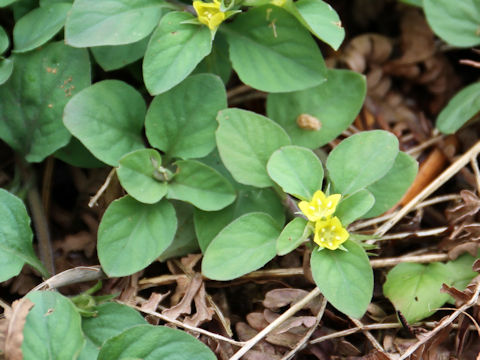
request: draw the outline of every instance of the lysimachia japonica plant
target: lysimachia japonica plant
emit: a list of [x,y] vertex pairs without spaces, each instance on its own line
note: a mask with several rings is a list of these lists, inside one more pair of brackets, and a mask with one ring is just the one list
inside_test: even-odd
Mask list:
[[[314,37],[337,49],[345,36],[336,12],[322,0],[259,0],[180,3],[157,0],[108,0],[42,1],[0,0],[0,7],[8,6],[16,20],[10,56],[0,58],[0,137],[28,163],[39,163],[50,155],[78,167],[112,166],[127,195],[110,203],[98,228],[98,256],[104,272],[111,277],[127,276],[145,268],[155,261],[198,251],[203,252],[202,273],[214,280],[231,280],[264,266],[277,255],[285,255],[303,244],[311,248],[311,267],[314,281],[329,302],[341,312],[357,318],[363,315],[372,297],[373,275],[366,251],[358,236],[348,232],[348,225],[357,219],[378,216],[396,204],[415,177],[418,164],[399,149],[396,136],[382,130],[358,133],[341,141],[328,155],[320,149],[346,131],[360,110],[367,90],[364,77],[349,70],[327,69]],[[48,343],[65,358],[102,359],[137,357],[147,346],[166,357],[173,348],[163,346],[176,341],[196,359],[215,359],[213,352],[188,334],[173,329],[147,325],[135,310],[111,302],[94,306],[97,317],[83,317],[70,300],[57,293],[33,292],[27,297],[36,304],[27,319],[22,349],[26,359]],[[13,251],[1,254],[3,281],[18,274],[26,262],[48,277],[48,273],[33,252],[28,216],[20,199],[2,189],[0,241]],[[265,115],[227,106],[226,86],[233,69],[243,84],[268,93]],[[9,49],[10,38],[0,26],[0,54]],[[40,339],[32,334],[37,325],[52,329]],[[68,331],[53,325],[61,319],[70,318]],[[115,318],[115,327],[101,328],[108,316]],[[42,311],[55,306],[54,316],[44,317]],[[121,79],[110,71],[122,69]],[[144,342],[147,333],[157,341]],[[57,350],[58,344],[70,344]]]

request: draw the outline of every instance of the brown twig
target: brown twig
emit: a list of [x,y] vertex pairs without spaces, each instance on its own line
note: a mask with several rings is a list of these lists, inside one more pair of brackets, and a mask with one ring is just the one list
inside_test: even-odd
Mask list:
[[112,169],[109,173],[104,183],[99,189],[96,194],[92,197],[88,204],[89,207],[91,208],[96,204],[98,200],[108,187],[115,173],[116,168],[112,168]]
[[370,342],[375,349],[383,354],[388,358],[390,358],[390,357],[385,351],[381,345],[372,334],[368,330],[363,327],[363,325],[360,320],[353,318],[349,316],[349,319],[358,327],[364,328],[361,330]]

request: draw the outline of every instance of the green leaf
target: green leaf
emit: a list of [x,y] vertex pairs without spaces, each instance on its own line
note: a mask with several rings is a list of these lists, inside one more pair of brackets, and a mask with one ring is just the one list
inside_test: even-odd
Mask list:
[[177,224],[174,208],[166,199],[152,205],[144,204],[136,201],[128,195],[111,203],[105,212],[98,230],[98,242],[97,249],[100,262],[105,273],[112,277],[126,276],[141,270],[153,262],[171,243],[176,232]]
[[275,257],[276,251],[276,240],[280,234],[281,229],[272,217],[266,213],[254,212],[241,216],[226,227],[212,240],[205,253],[202,262],[202,272],[206,277],[216,280],[232,280],[262,267],[269,261]]
[[418,169],[418,165],[417,161],[408,155],[402,152],[399,152],[392,167],[384,177],[367,187],[367,190],[372,193],[375,199],[375,203],[371,209],[363,216],[364,218],[375,217],[382,214],[394,206],[402,197],[415,179]]
[[352,194],[358,190],[362,189],[380,179],[392,168],[399,151],[397,138],[392,134],[386,131],[378,130],[373,130],[359,133],[351,136],[343,141],[336,147],[332,150],[327,159],[326,166],[335,191],[345,195]]
[[318,47],[306,29],[291,15],[283,9],[272,5],[253,8],[245,13],[239,14],[232,23],[219,29],[225,31],[230,47],[230,57],[234,68],[240,78],[244,83],[262,91],[273,92],[286,92],[306,89],[318,85],[324,81],[326,70],[323,58]]
[[0,8],[3,7],[5,7],[19,0],[0,0]]
[[70,97],[90,84],[90,65],[87,51],[83,49],[73,49],[60,42],[49,44],[37,51],[24,54],[18,54],[14,56],[15,65],[13,73],[6,85],[0,87],[0,112],[4,118],[0,125],[0,137],[30,162],[39,162],[69,142],[71,135],[62,123],[62,116],[64,108]]
[[320,251],[314,249],[311,256],[311,264],[312,274],[315,282],[318,287],[327,300],[338,310],[347,315],[357,318],[361,318],[365,312],[371,300],[373,291],[373,272],[366,254],[362,246],[351,240],[347,240],[343,245],[348,251],[343,251],[339,249],[333,251],[326,249]]
[[39,4],[41,7],[46,6],[53,4],[60,3],[73,3],[73,0],[40,0],[39,3]]
[[230,204],[234,201],[236,196],[235,191],[231,183],[215,170],[200,162],[192,160],[176,161],[177,170],[174,178],[168,185],[168,189],[167,198],[185,201],[190,203],[202,210],[209,211],[213,211],[222,209]]
[[476,277],[478,273],[472,270],[472,265],[477,259],[469,254],[463,254],[456,259],[445,264],[450,277],[449,285],[452,286],[461,291],[465,290],[465,289],[472,279]]
[[117,46],[108,46],[92,47],[91,50],[96,62],[106,71],[110,71],[119,69],[140,59],[144,56],[149,40],[148,36],[143,39],[134,43]]
[[145,101],[140,94],[131,86],[122,81],[116,80],[103,80],[85,89],[72,98],[65,107],[64,116],[64,124],[72,134],[81,141],[92,154],[102,161],[112,166],[117,166],[120,158],[127,153],[144,147],[142,136],[143,123],[146,111]]
[[337,208],[335,214],[341,221],[342,225],[346,227],[348,225],[354,221],[359,218],[371,209],[375,202],[375,198],[369,191],[365,189],[361,189],[350,195],[342,199]]
[[4,189],[0,189],[0,282],[5,281],[19,274],[25,263],[29,264],[38,270],[43,276],[48,277],[48,272],[35,254],[32,244],[33,234],[30,225],[30,219],[26,209],[22,201],[18,198]]
[[84,318],[82,321],[82,328],[87,342],[80,355],[78,360],[89,360],[96,359],[99,353],[101,347],[106,340],[114,336],[118,335],[125,330],[136,325],[144,325],[146,322],[139,312],[125,305],[110,302],[99,305],[93,309],[99,313],[94,317]]
[[458,130],[477,114],[480,110],[480,81],[464,88],[453,97],[439,115],[436,122],[436,126],[443,134],[453,134]]
[[317,37],[331,46],[334,50],[338,50],[345,36],[345,31],[342,25],[339,17],[335,10],[328,4],[320,0],[298,0],[294,5],[304,21],[308,24],[310,30]]
[[276,250],[277,254],[282,256],[287,254],[294,250],[303,243],[306,239],[305,235],[307,223],[305,219],[300,217],[296,217],[285,226],[281,233],[276,241]]
[[324,172],[321,162],[318,158],[311,150],[297,146],[284,146],[272,154],[267,164],[267,170],[269,175],[285,192],[303,200],[308,200],[312,199],[314,193],[318,190],[322,188],[322,184]]
[[220,78],[211,74],[201,74],[190,77],[171,90],[154,98],[148,110],[145,122],[146,134],[151,145],[165,152],[168,157],[177,157],[185,159],[203,157],[212,151],[215,146],[215,130],[217,126],[216,117],[218,111],[227,107],[227,100],[225,88]]
[[211,53],[204,58],[197,66],[193,72],[194,74],[199,73],[211,73],[219,76],[226,85],[230,77],[232,72],[232,68],[228,54],[228,44],[225,37],[222,33],[216,33]]
[[480,3],[476,0],[464,0],[460,1],[442,0],[423,0],[423,8],[428,22],[433,31],[440,37],[451,45],[462,47],[472,47],[480,44],[480,35],[478,31],[480,15]]
[[81,318],[71,301],[67,298],[56,292],[50,291],[34,291],[25,296],[35,304],[28,314],[23,332],[24,338],[21,347],[24,359],[36,359],[40,360],[63,359],[76,359],[78,356],[85,342],[81,327]]
[[[307,147],[313,149],[326,144],[341,134],[354,120],[361,108],[366,94],[366,81],[364,76],[352,71],[345,70],[329,69],[327,73],[327,81],[316,87],[307,90],[284,94],[269,94],[267,101],[267,116],[279,123],[291,137],[293,144]],[[321,126],[320,130],[309,130],[299,127],[296,120],[301,113],[311,115],[320,121]]]
[[93,156],[83,145],[78,139],[72,137],[68,145],[60,149],[55,153],[55,157],[67,163],[76,167],[89,168],[95,168],[104,167],[107,165],[102,162]]
[[423,0],[399,0],[399,1],[409,5],[420,7],[424,6],[423,5]]
[[14,49],[15,52],[25,52],[39,47],[44,44],[59,32],[63,28],[67,14],[72,5],[68,3],[58,3],[34,9],[24,16],[16,23],[13,32],[13,37],[15,46]]
[[130,0],[126,1],[110,0],[76,0],[67,19],[65,27],[65,39],[67,44],[77,47],[85,47],[109,45],[118,45],[132,43],[139,41],[151,33],[160,20],[165,3],[161,0]]
[[212,240],[222,229],[234,220],[245,214],[253,212],[261,212],[269,214],[277,222],[278,226],[283,226],[285,219],[284,209],[283,205],[274,191],[269,188],[260,189],[246,186],[242,186],[238,193],[236,201],[229,206],[219,211],[213,212],[208,212],[195,209],[194,216],[195,230],[201,250],[204,253]]
[[13,72],[14,62],[10,59],[0,59],[0,85],[3,85],[10,77]]
[[122,333],[106,341],[101,349],[98,360],[114,360],[132,358],[137,358],[145,360],[154,360],[158,359],[167,360],[173,360],[182,358],[186,359],[205,360],[214,360],[217,358],[208,347],[192,336],[183,331],[163,326],[139,325],[126,330]]
[[450,275],[447,267],[441,263],[432,263],[427,265],[412,263],[402,263],[395,266],[387,275],[387,279],[383,286],[384,295],[394,304],[396,310],[401,311],[402,314],[409,323],[413,323],[421,320],[431,315],[448,300],[449,294],[439,292],[443,283],[448,283]]
[[155,178],[155,173],[158,172],[158,168],[161,164],[161,156],[155,149],[141,149],[127,154],[120,159],[117,174],[122,187],[135,199],[143,203],[152,204],[161,200],[167,194],[167,183]]
[[238,109],[227,109],[219,112],[217,119],[219,124],[216,134],[217,146],[222,160],[226,167],[237,182],[258,187],[268,187],[274,185],[267,172],[266,166],[271,154],[282,146],[290,144],[290,139],[283,129],[271,120],[265,117],[249,111]]
[[7,34],[2,26],[0,26],[0,54],[1,54],[7,50],[9,46],[10,42]]
[[207,27],[183,22],[194,19],[193,15],[186,12],[171,12],[164,16],[151,38],[144,58],[143,67],[143,73],[145,84],[148,90],[152,95],[156,95],[166,91],[178,84],[188,76],[202,59],[211,52],[212,44],[211,34]]

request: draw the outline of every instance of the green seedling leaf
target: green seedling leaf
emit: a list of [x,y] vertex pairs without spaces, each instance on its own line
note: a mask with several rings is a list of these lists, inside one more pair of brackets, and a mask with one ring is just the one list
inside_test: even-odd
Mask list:
[[400,201],[402,197],[415,179],[418,169],[418,165],[417,161],[408,155],[402,152],[399,152],[392,167],[384,177],[367,187],[367,190],[372,193],[375,199],[375,203],[371,209],[362,218],[376,217],[382,214],[391,208]]
[[351,136],[343,141],[329,154],[326,165],[336,193],[340,193],[345,195],[352,194],[358,190],[362,189],[380,179],[392,168],[399,151],[397,138],[392,134],[388,132],[380,130],[373,130],[359,133]]
[[214,360],[217,358],[208,347],[192,336],[183,331],[163,326],[153,326],[148,324],[135,326],[128,329],[116,336],[107,340],[102,347],[98,359],[99,360],[137,359],[150,360],[162,359],[163,360],[172,360],[179,359],[179,353],[183,359],[208,360]]
[[277,254],[282,256],[287,254],[294,250],[303,243],[306,239],[307,231],[306,233],[307,220],[300,217],[296,217],[285,226],[281,233],[276,242],[276,250]]
[[65,27],[65,39],[68,45],[79,47],[85,47],[109,45],[119,45],[137,42],[151,33],[160,20],[165,4],[162,0],[132,0],[128,1],[108,0],[76,0],[67,19]]
[[162,252],[166,250],[173,240],[177,227],[177,222],[174,208],[168,201],[164,200],[152,205],[145,204],[138,202],[128,195],[111,203],[107,209],[101,221],[98,231],[98,242],[97,249],[100,262],[105,273],[112,277],[126,276],[141,270],[153,262]]
[[117,46],[108,46],[92,47],[91,50],[96,62],[101,66],[103,70],[108,71],[117,70],[142,58],[146,51],[149,40],[149,38],[147,37],[134,43]]
[[310,31],[317,37],[331,46],[334,50],[338,50],[345,36],[345,31],[342,25],[339,17],[335,10],[328,4],[320,0],[299,0],[293,4],[296,9],[308,26]]
[[0,0],[0,8],[3,7],[5,7],[19,0]]
[[469,254],[463,254],[456,259],[445,264],[450,277],[449,285],[452,286],[461,291],[465,290],[465,289],[472,279],[476,277],[478,273],[472,270],[472,266],[476,259],[476,258]]
[[4,189],[0,189],[0,282],[5,281],[19,274],[25,263],[27,263],[37,269],[43,276],[48,277],[48,272],[40,261],[36,256],[32,244],[33,234],[30,225],[30,219],[26,209],[22,201],[18,198]]
[[191,73],[204,57],[210,53],[212,48],[212,40],[210,31],[208,27],[185,23],[185,21],[194,19],[193,15],[186,12],[171,12],[164,16],[151,38],[143,62],[143,75],[146,87],[152,95],[156,95],[165,92],[181,82]]
[[64,116],[64,124],[72,134],[81,141],[92,154],[103,162],[112,166],[118,166],[120,158],[125,154],[144,147],[141,131],[142,131],[146,108],[145,102],[141,95],[132,87],[124,82],[117,80],[104,80],[85,89],[72,98],[65,107]]
[[160,261],[164,261],[171,258],[178,257],[193,253],[197,253],[199,250],[199,245],[195,233],[193,219],[194,207],[190,204],[179,201],[172,201],[176,211],[178,224],[177,228],[178,228],[172,243],[161,255],[158,259]]
[[207,56],[198,64],[193,73],[211,73],[219,76],[226,85],[230,77],[232,72],[232,68],[228,54],[228,44],[225,37],[222,33],[216,33],[211,53]]
[[421,320],[431,315],[448,300],[449,294],[439,292],[443,284],[449,281],[450,275],[447,266],[441,263],[432,263],[427,265],[412,263],[401,263],[393,268],[387,275],[387,279],[383,286],[383,290],[385,295],[402,314],[409,323],[413,323]]
[[235,180],[243,184],[259,187],[268,187],[274,185],[267,172],[266,165],[272,153],[284,145],[290,145],[290,139],[283,129],[271,120],[265,117],[249,111],[238,109],[227,109],[219,112],[217,119],[219,124],[216,134],[217,146],[222,160],[226,167],[230,172]]
[[191,76],[174,88],[163,94],[157,96],[152,102],[148,110],[145,122],[146,134],[151,145],[163,151],[170,157],[177,157],[185,159],[203,157],[212,151],[215,146],[215,130],[217,126],[216,117],[218,111],[227,107],[227,100],[225,88],[220,78],[211,74],[200,74]]
[[155,174],[158,174],[158,169],[161,164],[161,156],[155,149],[141,149],[127,154],[120,159],[117,174],[122,187],[135,199],[141,202],[149,204],[153,204],[161,200],[167,194],[167,182],[155,177]]
[[16,23],[13,31],[14,47],[14,52],[24,52],[32,50],[44,44],[59,32],[63,28],[67,14],[72,5],[68,3],[57,3],[42,7],[36,8],[23,17]]
[[21,347],[24,359],[36,359],[40,360],[63,359],[76,359],[84,346],[85,341],[81,326],[81,318],[71,301],[67,298],[56,292],[50,291],[34,291],[25,296],[35,304],[28,314],[23,332],[24,339]]
[[210,211],[220,210],[232,203],[235,199],[236,195],[232,184],[219,173],[215,170],[200,162],[192,160],[176,161],[177,170],[174,178],[168,185],[168,190],[167,197],[171,199],[175,199],[189,202],[201,210]]
[[[293,144],[313,149],[326,144],[341,134],[354,120],[361,108],[366,94],[366,82],[365,77],[352,71],[346,70],[329,69],[326,74],[327,81],[311,89],[284,94],[269,94],[267,101],[267,116],[280,124],[290,136]],[[298,117],[303,114],[307,114],[318,120],[319,130],[302,127],[297,122]]]
[[15,67],[11,76],[7,83],[0,88],[0,109],[3,119],[0,123],[0,138],[25,157],[28,162],[39,162],[69,142],[71,135],[62,123],[62,116],[65,105],[72,96],[90,84],[90,65],[87,51],[83,49],[74,49],[65,45],[61,42],[52,43],[37,51],[26,54],[18,54],[14,56]]
[[114,303],[106,303],[94,307],[97,314],[95,317],[84,318],[82,321],[82,327],[86,340],[86,344],[79,357],[79,360],[89,360],[96,359],[103,344],[107,339],[118,335],[125,330],[134,326],[146,324],[144,318],[135,310],[125,305]]
[[13,71],[14,63],[11,59],[0,59],[0,85],[2,85],[6,82],[7,82],[11,75]]
[[311,268],[313,277],[316,284],[327,300],[338,310],[347,315],[357,318],[361,318],[367,309],[371,299],[373,291],[373,272],[367,255],[361,245],[348,239],[343,245],[347,251],[322,249],[324,250],[319,251],[315,248],[312,253],[311,258]]
[[297,146],[285,146],[274,152],[267,163],[267,170],[270,177],[287,193],[291,194],[300,199],[309,201],[313,196],[316,191],[322,188],[322,184],[324,172],[321,162],[318,158],[311,150]]
[[346,227],[348,225],[357,219],[361,217],[367,212],[371,209],[375,202],[375,198],[367,189],[362,189],[342,199],[337,208],[335,214],[341,221],[342,225]]
[[208,212],[195,209],[194,216],[195,230],[201,250],[204,253],[212,240],[222,229],[234,220],[245,214],[253,212],[261,212],[269,214],[275,220],[279,226],[283,226],[285,221],[284,207],[279,198],[273,190],[269,188],[260,189],[246,186],[242,186],[238,191],[237,199],[233,204],[219,211],[212,212]]
[[76,167],[89,168],[95,168],[104,167],[108,166],[93,156],[83,145],[78,139],[72,137],[68,145],[62,148],[55,153],[55,157],[67,163]]
[[230,58],[234,68],[240,78],[244,83],[262,91],[273,92],[286,92],[306,89],[318,85],[324,81],[326,70],[323,58],[318,48],[308,32],[295,18],[283,9],[271,5],[253,8],[246,13],[239,14],[232,23],[220,28],[225,30],[230,47]]
[[428,22],[433,31],[440,37],[451,45],[462,47],[472,47],[480,44],[480,35],[478,31],[480,15],[480,6],[477,0],[464,0],[459,2],[448,0],[423,0],[423,8]]
[[10,42],[7,34],[2,26],[0,26],[0,54],[1,54],[7,50],[9,46]]
[[436,122],[436,126],[443,134],[453,134],[469,121],[477,115],[480,110],[480,82],[477,82],[466,87],[456,94],[449,102],[439,115]]
[[281,229],[275,221],[270,215],[264,213],[254,212],[242,216],[237,219],[224,228],[211,242],[206,251],[202,261],[202,273],[207,277],[211,279],[224,281],[234,279],[260,268],[276,256],[276,240],[280,234]]
[[40,0],[39,3],[39,4],[41,7],[46,6],[53,4],[60,3],[73,3],[73,0]]

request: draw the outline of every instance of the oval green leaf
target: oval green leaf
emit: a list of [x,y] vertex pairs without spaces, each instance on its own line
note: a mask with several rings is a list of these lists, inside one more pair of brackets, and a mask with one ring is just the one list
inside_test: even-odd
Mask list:
[[89,168],[95,168],[104,167],[108,166],[93,156],[83,145],[79,140],[72,136],[68,145],[60,149],[55,153],[55,157],[67,163],[76,167]]
[[276,242],[276,250],[277,254],[282,256],[287,254],[294,250],[303,243],[306,239],[305,235],[306,231],[307,221],[306,219],[300,217],[296,217],[285,226],[281,233]]
[[348,250],[344,251],[338,249],[333,251],[326,249],[319,251],[317,248],[313,250],[311,257],[311,268],[313,277],[316,284],[327,300],[338,310],[347,315],[357,318],[361,318],[366,311],[372,297],[373,289],[373,272],[367,255],[362,247],[354,241],[349,240],[342,245]]
[[448,294],[440,292],[443,283],[448,283],[450,278],[449,270],[445,264],[439,263],[432,263],[427,265],[412,263],[402,263],[395,266],[387,275],[387,279],[383,286],[383,290],[385,295],[402,314],[409,323],[413,323],[421,320],[431,315],[448,300],[449,296]]
[[342,225],[346,227],[348,225],[357,219],[361,217],[367,212],[371,209],[375,202],[375,198],[367,189],[362,189],[342,199],[337,208],[335,214],[341,221]]
[[83,49],[75,49],[67,46],[60,42],[49,44],[37,51],[24,54],[18,54],[14,56],[15,67],[11,76],[7,83],[0,87],[0,113],[4,119],[0,122],[0,137],[30,162],[39,162],[69,142],[71,136],[62,122],[62,116],[65,105],[74,94],[90,85],[90,64],[87,51]]
[[256,212],[244,215],[235,220],[222,230],[211,242],[206,251],[202,261],[202,273],[207,277],[211,279],[224,281],[234,279],[260,268],[276,256],[276,240],[280,234],[281,229],[272,217],[268,214]]
[[210,31],[207,27],[183,22],[194,19],[193,15],[186,12],[171,12],[164,16],[151,38],[144,58],[143,67],[143,75],[145,84],[148,90],[152,95],[156,95],[166,91],[178,84],[188,76],[202,59],[211,52],[212,44],[212,40]]
[[460,1],[442,0],[423,0],[423,8],[428,22],[433,31],[440,37],[451,45],[462,47],[472,47],[480,44],[480,35],[478,30],[479,26],[480,12],[480,8],[478,0],[464,0]]
[[9,39],[7,34],[2,26],[0,26],[0,55],[8,49],[10,42],[9,44]]
[[48,277],[48,272],[35,254],[32,244],[33,234],[30,225],[30,218],[22,201],[14,195],[3,189],[0,189],[0,283],[10,278],[19,274],[25,263],[29,264],[38,270],[43,276]]
[[85,341],[81,326],[81,317],[70,300],[57,292],[49,291],[34,291],[25,296],[35,304],[28,314],[23,331],[24,338],[21,347],[24,359],[36,359],[40,360],[63,359],[76,359],[81,351]]
[[10,77],[13,72],[14,62],[10,59],[0,59],[0,85],[3,85]]
[[174,179],[168,185],[168,190],[167,197],[171,199],[175,199],[189,202],[201,210],[210,211],[220,210],[232,203],[235,199],[236,195],[232,184],[219,173],[215,170],[200,162],[192,160],[176,161],[177,168]]
[[25,52],[36,48],[44,44],[59,32],[63,28],[67,14],[72,5],[68,3],[58,3],[37,8],[33,10],[16,22],[13,32],[14,46],[14,52]]
[[477,82],[466,87],[456,94],[449,102],[439,115],[436,122],[436,126],[443,134],[453,134],[477,114],[480,110],[480,82]]
[[269,5],[254,8],[245,13],[237,15],[233,23],[229,24],[224,28],[230,47],[230,58],[234,68],[240,78],[244,83],[262,91],[273,92],[285,92],[301,90],[313,87],[325,81],[326,68],[320,51],[308,32],[292,15],[277,6]]
[[217,32],[215,36],[211,53],[207,56],[198,64],[193,73],[211,73],[219,76],[226,85],[232,73],[232,67],[230,62],[228,48],[228,44],[225,37],[222,33]]
[[76,0],[67,19],[65,27],[65,39],[67,44],[77,47],[84,47],[108,45],[118,45],[132,43],[140,40],[150,34],[159,21],[162,15],[162,11],[165,4],[162,0],[131,0],[127,1],[109,0]]
[[[339,136],[354,120],[361,108],[366,94],[366,82],[365,77],[352,71],[346,70],[328,69],[327,74],[327,81],[316,87],[307,90],[283,94],[269,94],[267,101],[267,116],[281,125],[290,136],[293,144],[303,146],[314,149],[325,144]],[[308,114],[319,120],[321,126],[319,130],[309,130],[299,127],[296,120],[300,114]]]
[[179,359],[179,355],[184,359],[207,360],[214,360],[217,358],[208,347],[192,336],[183,331],[163,326],[139,325],[126,330],[122,333],[106,341],[101,350],[97,360],[137,359],[148,360],[174,360]]
[[375,204],[362,218],[375,217],[382,214],[391,208],[400,201],[402,197],[408,189],[415,179],[418,169],[418,165],[417,161],[405,153],[399,152],[392,167],[384,177],[367,187],[367,190],[372,193],[375,199]]
[[335,192],[345,195],[352,194],[358,190],[362,189],[380,179],[391,169],[399,152],[398,145],[398,139],[392,134],[388,132],[380,130],[374,130],[359,133],[351,136],[343,141],[336,147],[332,150],[327,159],[326,166],[328,170],[330,179],[333,184]]
[[149,40],[148,36],[146,38],[134,43],[124,45],[112,46],[105,46],[93,47],[90,49],[97,63],[106,71],[110,71],[119,69],[140,59],[144,56]]
[[269,175],[285,192],[303,200],[308,200],[312,199],[314,193],[318,190],[322,188],[323,175],[324,175],[323,167],[319,159],[311,150],[297,146],[285,146],[274,152],[267,163],[267,170]]
[[98,230],[98,242],[97,249],[100,262],[105,273],[112,277],[126,276],[141,270],[150,264],[172,243],[177,227],[177,221],[173,206],[165,199],[153,205],[149,205],[138,202],[128,195],[111,203],[105,212]]
[[142,131],[146,108],[145,102],[141,95],[131,86],[122,81],[116,80],[107,80],[96,83],[85,89],[72,98],[65,107],[64,116],[64,122],[69,131],[84,144],[87,149],[96,157],[102,161],[112,166],[118,166],[119,159],[125,154],[144,147],[142,136]]
[[167,192],[167,183],[155,178],[155,174],[161,164],[161,156],[155,149],[141,149],[127,154],[120,159],[117,173],[120,183],[130,196],[139,201],[144,203],[151,204],[158,202],[164,197]]
[[243,184],[259,187],[268,187],[274,185],[267,172],[266,165],[272,153],[284,145],[290,145],[290,139],[283,129],[271,120],[265,117],[249,111],[238,109],[227,109],[219,112],[217,119],[220,124],[216,132],[216,140],[221,159],[236,181]]
[[205,156],[215,148],[215,130],[217,126],[216,117],[218,111],[227,107],[227,100],[225,88],[220,78],[211,74],[199,74],[190,77],[171,90],[154,98],[148,110],[145,122],[146,134],[151,145],[163,151],[170,157],[177,157],[185,159],[192,158],[197,158]]

